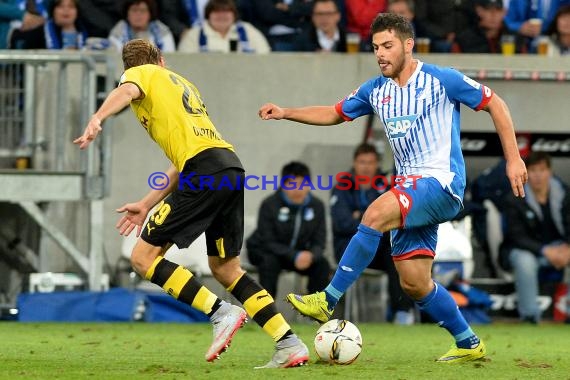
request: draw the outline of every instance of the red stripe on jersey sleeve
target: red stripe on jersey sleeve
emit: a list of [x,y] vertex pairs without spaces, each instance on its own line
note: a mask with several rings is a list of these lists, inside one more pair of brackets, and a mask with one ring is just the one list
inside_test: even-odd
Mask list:
[[335,104],[335,110],[340,117],[345,121],[352,121],[353,119],[345,115],[342,110],[342,106],[344,102],[344,99]]
[[481,87],[482,95],[482,99],[479,105],[476,109],[476,111],[479,111],[486,107],[487,105],[490,101],[494,94],[494,93],[489,87],[482,85]]

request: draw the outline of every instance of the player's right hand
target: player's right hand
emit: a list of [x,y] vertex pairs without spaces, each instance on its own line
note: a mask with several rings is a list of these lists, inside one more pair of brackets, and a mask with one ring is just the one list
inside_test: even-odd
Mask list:
[[94,115],[93,115],[85,129],[83,135],[77,138],[73,142],[74,144],[79,145],[79,149],[85,149],[97,136],[102,130],[101,125],[101,120]]
[[143,224],[145,220],[149,210],[146,208],[140,203],[128,203],[115,210],[120,213],[126,212],[126,214],[117,222],[116,227],[119,231],[120,235],[124,236],[128,236],[132,232],[135,227],[137,228],[136,236],[139,237],[142,229]]
[[267,103],[262,106],[261,107],[258,112],[259,117],[264,120],[268,120],[272,119],[277,120],[283,119],[284,117],[285,112],[284,112],[283,108],[271,103]]

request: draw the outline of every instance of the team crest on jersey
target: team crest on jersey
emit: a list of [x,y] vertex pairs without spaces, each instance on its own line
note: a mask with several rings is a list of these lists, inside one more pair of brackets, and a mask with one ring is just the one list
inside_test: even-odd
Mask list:
[[424,89],[423,87],[419,87],[416,89],[416,93],[415,95],[417,100],[421,100],[425,99],[425,94]]
[[400,138],[404,137],[409,129],[410,129],[412,125],[417,119],[419,115],[410,115],[406,116],[403,116],[391,118],[386,118],[385,120],[388,134],[391,139]]

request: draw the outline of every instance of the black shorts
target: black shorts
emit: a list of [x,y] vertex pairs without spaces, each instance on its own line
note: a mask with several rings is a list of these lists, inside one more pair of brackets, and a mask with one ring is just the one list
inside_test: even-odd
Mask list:
[[244,224],[244,189],[243,185],[244,173],[242,169],[229,168],[210,175],[195,175],[191,173],[186,175],[184,170],[178,187],[160,203],[144,228],[141,237],[145,242],[155,246],[164,246],[169,243],[174,243],[180,248],[186,248],[205,231],[208,256],[230,257],[239,255],[243,244]]

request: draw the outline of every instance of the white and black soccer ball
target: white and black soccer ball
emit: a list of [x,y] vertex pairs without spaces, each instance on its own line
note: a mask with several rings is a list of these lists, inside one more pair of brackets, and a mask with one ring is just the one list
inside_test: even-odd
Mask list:
[[355,361],[361,352],[362,348],[362,337],[360,331],[354,324],[347,320],[334,319],[324,323],[318,330],[314,342],[314,348],[319,359],[331,363],[347,365]]

